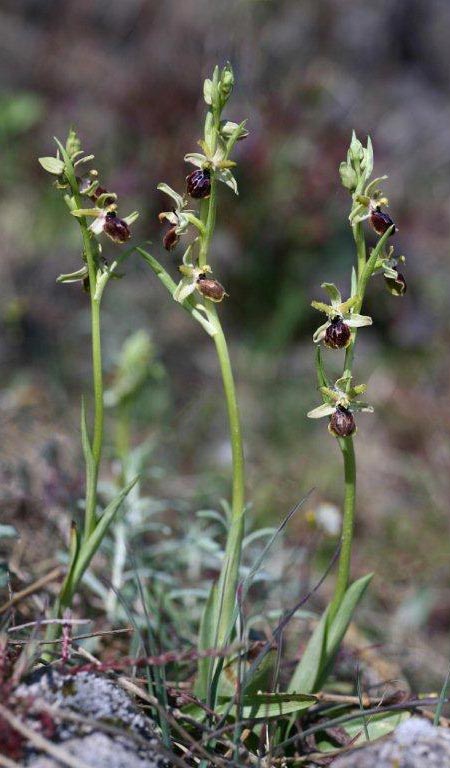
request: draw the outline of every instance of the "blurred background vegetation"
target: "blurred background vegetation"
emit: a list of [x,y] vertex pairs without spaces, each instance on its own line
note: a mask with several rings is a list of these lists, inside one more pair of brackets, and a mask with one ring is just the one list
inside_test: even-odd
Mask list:
[[[67,533],[67,513],[73,516],[82,483],[79,441],[79,401],[90,386],[89,318],[86,294],[75,285],[55,285],[56,275],[79,267],[78,230],[36,159],[54,152],[53,135],[64,138],[71,124],[77,127],[85,150],[94,153],[103,185],[118,192],[123,216],[137,207],[141,215],[132,232],[137,240],[151,240],[153,250],[176,275],[177,256],[163,252],[157,215],[166,202],[155,187],[162,179],[180,191],[187,171],[182,155],[195,149],[204,113],[200,86],[215,64],[232,61],[237,85],[226,115],[233,120],[248,118],[249,138],[237,147],[239,198],[222,188],[213,256],[216,273],[230,295],[220,309],[230,337],[244,423],[251,515],[258,524],[277,524],[295,502],[314,486],[315,491],[291,524],[288,543],[304,554],[290,576],[302,582],[311,569],[324,564],[335,545],[313,516],[324,504],[341,505],[342,491],[340,454],[324,423],[308,422],[304,413],[317,404],[311,334],[321,320],[310,307],[311,298],[321,298],[320,282],[331,279],[345,291],[354,249],[347,220],[349,200],[337,174],[354,128],[362,140],[369,132],[375,145],[375,175],[389,173],[390,212],[399,228],[395,244],[406,257],[407,295],[402,299],[389,296],[380,278],[372,281],[367,308],[375,327],[359,335],[356,370],[359,382],[367,380],[375,414],[360,417],[356,441],[360,471],[355,576],[373,570],[377,573],[364,620],[392,657],[402,655],[413,679],[440,680],[448,660],[450,625],[450,441],[449,378],[450,96],[450,4],[445,0],[182,0],[2,0],[0,11],[0,124],[1,160],[0,190],[1,520],[16,522],[24,538],[14,553],[13,572],[22,574],[36,551],[43,571]],[[134,443],[150,435],[155,442],[148,477],[152,494],[184,501],[183,516],[228,494],[229,452],[216,360],[208,337],[173,303],[145,265],[133,256],[127,263],[125,278],[110,285],[105,299],[103,328],[107,378],[111,376],[122,344],[131,332],[142,328],[151,332],[159,373],[134,411]],[[330,351],[325,358],[332,371],[337,359]],[[108,443],[113,446],[113,422],[111,418]]]

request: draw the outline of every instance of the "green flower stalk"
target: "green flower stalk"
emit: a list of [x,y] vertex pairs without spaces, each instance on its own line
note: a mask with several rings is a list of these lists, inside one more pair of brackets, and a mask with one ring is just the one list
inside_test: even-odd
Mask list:
[[[56,279],[60,283],[81,282],[90,299],[94,413],[92,437],[89,437],[84,404],[82,406],[81,432],[86,469],[86,488],[84,522],[80,533],[76,523],[72,523],[69,550],[69,561],[68,570],[53,612],[56,618],[60,618],[71,605],[77,588],[116,513],[135,481],[124,488],[98,518],[97,511],[97,488],[103,444],[104,402],[101,339],[101,301],[106,285],[112,277],[116,277],[116,268],[131,251],[126,251],[109,265],[104,257],[98,237],[103,234],[116,244],[124,244],[131,237],[130,226],[138,214],[134,213],[122,219],[117,216],[117,195],[100,187],[97,170],[86,170],[89,163],[94,159],[93,155],[85,155],[75,132],[71,130],[64,147],[57,139],[57,156],[40,158],[39,162],[44,169],[57,177],[55,186],[63,192],[65,202],[71,215],[75,217],[79,224],[82,242],[82,266],[73,272],[61,275]],[[58,625],[50,625],[46,640],[53,640],[58,634]],[[94,206],[85,208],[87,201],[93,202]],[[88,218],[94,219],[88,226]]]
[[[372,412],[373,408],[358,397],[366,392],[366,384],[353,385],[354,354],[358,328],[372,325],[372,319],[361,312],[369,280],[374,274],[383,273],[388,289],[395,295],[402,295],[406,289],[405,279],[397,268],[398,263],[404,261],[404,257],[395,258],[393,246],[387,248],[387,239],[397,231],[394,223],[384,209],[389,203],[378,186],[387,176],[370,180],[373,169],[373,153],[370,137],[365,148],[353,133],[347,159],[340,167],[341,181],[353,197],[349,218],[356,250],[356,265],[352,268],[350,297],[343,302],[341,293],[333,283],[324,283],[323,287],[328,294],[331,303],[312,301],[312,307],[327,315],[327,321],[316,330],[312,339],[317,346],[317,375],[322,404],[310,411],[307,417],[314,418],[329,417],[328,431],[337,438],[342,453],[344,466],[344,496],[343,519],[337,579],[333,598],[311,638],[291,681],[289,690],[307,693],[318,689],[324,680],[356,607],[370,580],[370,575],[350,585],[350,570],[356,506],[356,459],[353,439],[357,429],[355,414],[359,412]],[[325,372],[320,346],[322,342],[327,347],[334,350],[345,350],[342,375],[332,385]],[[380,238],[368,254],[364,229],[364,221],[369,222],[373,230]]]
[[[204,82],[204,99],[208,107],[202,139],[198,143],[203,151],[188,153],[184,160],[196,167],[186,178],[186,194],[178,194],[166,184],[158,184],[158,189],[168,195],[174,203],[172,210],[162,212],[159,217],[161,222],[167,222],[169,227],[162,240],[167,251],[175,249],[182,238],[194,231],[194,239],[187,244],[180,267],[181,279],[177,285],[153,256],[142,249],[137,249],[177,301],[198,320],[214,341],[221,371],[229,423],[233,471],[231,509],[225,555],[218,583],[213,586],[203,615],[199,645],[200,650],[223,647],[231,638],[236,620],[236,599],[244,524],[245,487],[243,446],[239,410],[228,347],[216,307],[227,295],[225,289],[214,276],[210,262],[210,250],[215,228],[218,186],[221,182],[237,194],[237,183],[232,171],[236,164],[229,157],[236,142],[248,136],[244,123],[238,124],[222,120],[222,113],[231,95],[234,79],[231,67],[227,65],[220,71],[216,66],[212,78]],[[214,696],[211,692],[212,677],[217,676],[220,664],[210,659],[201,659],[196,689],[199,696],[213,703]],[[200,207],[199,211],[190,208],[189,198]]]

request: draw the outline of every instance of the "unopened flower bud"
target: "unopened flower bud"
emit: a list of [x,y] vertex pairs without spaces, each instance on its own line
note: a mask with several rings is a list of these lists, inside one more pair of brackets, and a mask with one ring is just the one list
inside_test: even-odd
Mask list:
[[332,319],[325,333],[324,342],[327,346],[333,349],[341,349],[347,347],[351,338],[351,331],[348,325],[343,321],[341,317],[337,316]]
[[373,228],[378,235],[383,235],[390,227],[394,225],[394,229],[391,233],[391,237],[397,230],[393,221],[389,215],[385,212],[381,210],[379,205],[371,210],[370,217],[370,221]]
[[[90,196],[90,198],[93,202],[97,201],[100,196],[107,194],[107,190],[101,186],[97,186]],[[104,202],[103,200],[103,205],[106,206],[113,204],[116,198],[113,194],[111,197],[105,197]],[[81,188],[80,191],[81,193]]]
[[186,177],[187,192],[193,199],[201,199],[209,197],[211,188],[211,184],[210,171],[207,169],[196,169]]
[[176,231],[176,226],[171,226],[164,235],[163,240],[163,245],[166,250],[171,251],[179,242],[180,238]]
[[234,85],[234,75],[231,67],[228,63],[223,69],[221,75],[219,85],[219,89],[221,98],[223,103],[226,103],[230,96]]
[[338,405],[331,417],[328,428],[330,433],[337,437],[347,437],[353,434],[356,430],[356,423],[353,414],[346,407]]
[[123,220],[117,217],[116,212],[112,211],[106,213],[103,229],[104,233],[113,241],[120,244],[126,242],[131,237],[131,233],[127,223]]
[[208,277],[204,274],[200,274],[197,280],[197,288],[203,296],[215,302],[221,302],[226,294],[224,287],[216,280]]
[[406,281],[402,273],[397,272],[397,277],[389,277],[385,276],[385,281],[387,288],[391,294],[397,296],[401,296],[405,294],[407,289]]

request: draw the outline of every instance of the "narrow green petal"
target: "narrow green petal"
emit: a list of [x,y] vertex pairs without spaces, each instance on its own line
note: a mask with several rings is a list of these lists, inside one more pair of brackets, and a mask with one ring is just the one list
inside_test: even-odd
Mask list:
[[339,311],[343,314],[347,314],[354,306],[358,304],[360,297],[357,295],[351,297],[347,300],[339,305]]
[[332,316],[336,315],[336,310],[331,306],[319,301],[312,301],[311,304],[312,307],[330,316]]

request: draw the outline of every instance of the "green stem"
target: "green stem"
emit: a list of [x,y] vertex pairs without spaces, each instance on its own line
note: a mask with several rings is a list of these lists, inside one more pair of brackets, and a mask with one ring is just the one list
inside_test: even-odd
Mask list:
[[227,344],[215,307],[213,309],[215,316],[217,330],[214,339],[219,360],[227,405],[232,453],[233,475],[232,498],[232,512],[233,518],[241,515],[244,507],[244,468],[243,445],[239,410],[237,400],[235,386]]
[[245,472],[243,446],[240,417],[235,386],[227,344],[215,307],[212,309],[217,330],[214,339],[221,370],[223,384],[227,407],[232,453],[232,495],[231,516],[224,561],[222,567],[219,583],[219,597],[221,608],[217,637],[219,645],[226,643],[231,630],[230,623],[234,612],[244,525],[245,483]]
[[[91,335],[93,378],[94,404],[94,426],[92,442],[92,452],[94,461],[95,471],[91,490],[87,489],[84,532],[85,539],[95,530],[96,520],[97,492],[97,483],[102,451],[104,414],[101,339],[100,310],[100,299],[95,297],[97,284],[96,261],[91,240],[85,219],[79,219],[83,240],[84,251],[87,261],[89,276],[89,287],[91,310]],[[74,195],[77,207],[81,207],[79,196]]]
[[366,264],[366,247],[363,226],[361,221],[353,226],[353,236],[355,241],[357,254],[357,268],[358,282],[360,281]]
[[[333,598],[330,607],[330,620],[332,621],[336,615],[349,583],[356,500],[356,465],[353,438],[349,437],[339,440],[344,463],[344,482],[345,486],[343,523],[341,539],[341,549],[339,558],[338,575]],[[367,259],[363,225],[359,223],[353,226],[353,234],[356,246],[357,268],[357,285],[356,292],[360,298],[355,311],[359,312],[363,302],[367,282],[364,278]],[[344,365],[344,375],[349,377],[348,389],[350,388],[356,339],[356,328],[352,333],[351,341],[346,350]]]
[[341,547],[339,559],[338,572],[334,595],[330,607],[330,621],[332,622],[336,615],[348,587],[350,574],[351,555],[354,527],[356,495],[356,464],[353,440],[351,436],[339,440],[344,462],[344,473],[345,489],[343,522],[341,538]]
[[[214,647],[220,647],[228,642],[233,629],[232,625],[235,612],[236,598],[244,525],[245,481],[244,455],[240,417],[235,386],[227,343],[214,302],[204,299],[210,322],[215,330],[213,336],[219,361],[227,407],[232,455],[232,493],[231,514],[224,558],[218,583],[217,594],[215,636]],[[213,176],[211,180],[211,191],[209,199],[202,205],[201,216],[206,231],[200,237],[199,258],[198,263],[201,268],[207,263],[209,250],[215,228],[217,183]],[[207,666],[212,670],[214,663],[208,662]]]
[[116,455],[120,462],[121,466],[121,472],[120,484],[121,488],[127,481],[126,472],[126,460],[130,451],[130,404],[126,402],[120,404],[118,407],[115,432],[115,449]]
[[200,268],[204,267],[206,263],[214,231],[215,226],[217,202],[217,181],[213,176],[211,179],[211,190],[209,199],[205,200],[202,205],[201,220],[205,227],[204,234],[200,236],[200,243],[198,263]]

